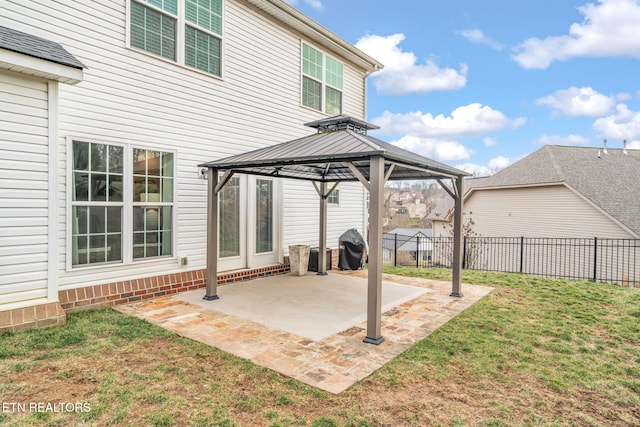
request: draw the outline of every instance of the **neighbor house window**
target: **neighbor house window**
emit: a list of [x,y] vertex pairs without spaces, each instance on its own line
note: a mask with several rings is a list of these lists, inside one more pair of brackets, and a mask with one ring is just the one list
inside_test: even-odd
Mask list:
[[[80,141],[72,141],[71,200],[71,263],[73,267],[110,263],[121,263],[141,259],[168,256],[173,254],[174,176],[174,157],[173,153],[108,144]],[[125,198],[124,194],[132,194],[132,199]],[[125,217],[133,218],[130,222],[124,221]]]
[[320,51],[304,43],[302,46],[302,103],[303,105],[331,115],[341,115],[342,107],[343,64],[324,54]]
[[185,0],[180,2],[176,0],[131,0],[130,33],[130,42],[131,46],[176,62],[221,77],[222,12],[222,0]]

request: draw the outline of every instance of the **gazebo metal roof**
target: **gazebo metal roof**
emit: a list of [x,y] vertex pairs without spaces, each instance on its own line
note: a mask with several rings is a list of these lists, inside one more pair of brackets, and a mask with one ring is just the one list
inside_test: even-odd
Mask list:
[[[381,331],[382,236],[382,224],[384,197],[384,183],[388,180],[406,180],[435,179],[442,184],[442,179],[450,179],[453,186],[442,186],[455,200],[452,296],[461,297],[462,221],[463,179],[468,173],[408,151],[367,135],[367,130],[378,129],[375,125],[347,116],[341,115],[304,124],[317,129],[317,133],[279,144],[198,165],[207,169],[209,198],[208,202],[207,281],[206,300],[217,300],[218,216],[218,193],[233,175],[237,173],[312,181],[320,197],[320,219],[318,265],[318,274],[325,274],[327,203],[328,196],[335,186],[329,187],[328,182],[360,181],[369,192],[369,253],[367,331],[365,342],[376,344],[383,342]],[[220,179],[219,172],[225,173]]]
[[366,130],[377,129],[377,126],[346,116],[339,116],[304,124],[318,129],[318,133],[275,145],[201,164],[201,167],[213,168],[257,175],[307,180],[322,182],[355,181],[360,179],[349,164],[353,165],[364,178],[369,179],[369,159],[374,156],[384,156],[386,172],[393,165],[392,171],[387,180],[409,180],[433,178],[454,178],[458,176],[469,176],[465,172],[419,155],[380,140],[366,134]]

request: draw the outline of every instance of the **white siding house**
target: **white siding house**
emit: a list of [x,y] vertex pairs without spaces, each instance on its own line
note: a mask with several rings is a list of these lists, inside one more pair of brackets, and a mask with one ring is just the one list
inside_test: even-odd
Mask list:
[[[14,310],[4,326],[19,327],[20,307],[59,301],[66,311],[129,301],[203,286],[206,249],[206,182],[197,164],[294,139],[314,132],[302,124],[338,113],[366,119],[366,78],[381,65],[280,0],[214,0],[204,3],[193,0],[98,0],[90,2],[36,0],[28,2],[3,2],[0,26],[59,44],[84,66],[82,78],[60,85],[49,76],[28,76],[18,71],[0,71],[0,217],[0,311]],[[281,273],[288,244],[318,244],[318,213],[315,190],[310,183],[240,176],[225,191],[220,267],[225,274],[220,281],[237,281],[251,276]],[[330,204],[328,244],[336,248],[338,235],[351,227],[365,233],[365,192],[361,185],[341,183],[337,202]],[[0,44],[0,53],[10,50]]]

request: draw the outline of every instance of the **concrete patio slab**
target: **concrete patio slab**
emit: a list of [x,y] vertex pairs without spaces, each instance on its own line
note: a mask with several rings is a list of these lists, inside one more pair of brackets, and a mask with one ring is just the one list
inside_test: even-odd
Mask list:
[[[382,334],[386,341],[377,346],[363,343],[366,330],[366,283],[366,271],[360,270],[346,274],[331,272],[329,276],[279,276],[238,284],[221,286],[218,290],[221,300],[203,301],[204,290],[143,301],[115,307],[118,311],[142,318],[184,336],[210,345],[329,392],[338,393],[362,379],[429,334],[492,291],[489,286],[463,285],[463,298],[450,297],[451,283],[383,274],[383,299]],[[302,289],[306,290],[311,294],[303,294]]]
[[[177,294],[175,298],[185,302],[197,305],[205,309],[212,309],[230,315],[250,320],[270,328],[282,330],[317,341],[351,327],[366,320],[367,302],[367,282],[359,278],[341,274],[321,276],[314,273],[303,276],[281,276],[258,279],[230,286],[222,286],[218,292],[220,299],[213,301],[203,301],[203,290],[196,290]],[[382,285],[382,312],[386,312],[396,306],[433,290],[422,287],[393,283],[384,281]]]

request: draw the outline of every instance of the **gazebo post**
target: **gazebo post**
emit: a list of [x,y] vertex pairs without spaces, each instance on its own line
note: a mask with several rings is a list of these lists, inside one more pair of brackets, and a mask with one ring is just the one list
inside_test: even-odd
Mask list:
[[207,213],[207,250],[206,254],[207,258],[206,287],[206,293],[203,300],[215,300],[219,299],[217,292],[218,233],[218,193],[216,189],[218,182],[218,169],[209,167],[207,175],[208,183],[207,190],[208,194]]
[[462,248],[463,240],[462,223],[463,197],[464,199],[463,186],[463,176],[459,176],[454,180],[455,190],[454,220],[453,239],[453,263],[452,267],[453,271],[452,284],[452,291],[450,296],[457,297],[462,297],[461,286],[462,258]]
[[378,345],[385,341],[381,334],[381,310],[382,288],[382,232],[384,189],[384,158],[380,156],[374,156],[370,158],[370,178],[369,187],[370,193],[369,216],[369,247],[367,321],[367,333],[363,342]]
[[326,247],[327,213],[328,204],[327,183],[322,181],[319,188],[320,200],[319,230],[319,251],[317,260],[318,262],[317,271],[317,275],[327,275],[326,268]]

